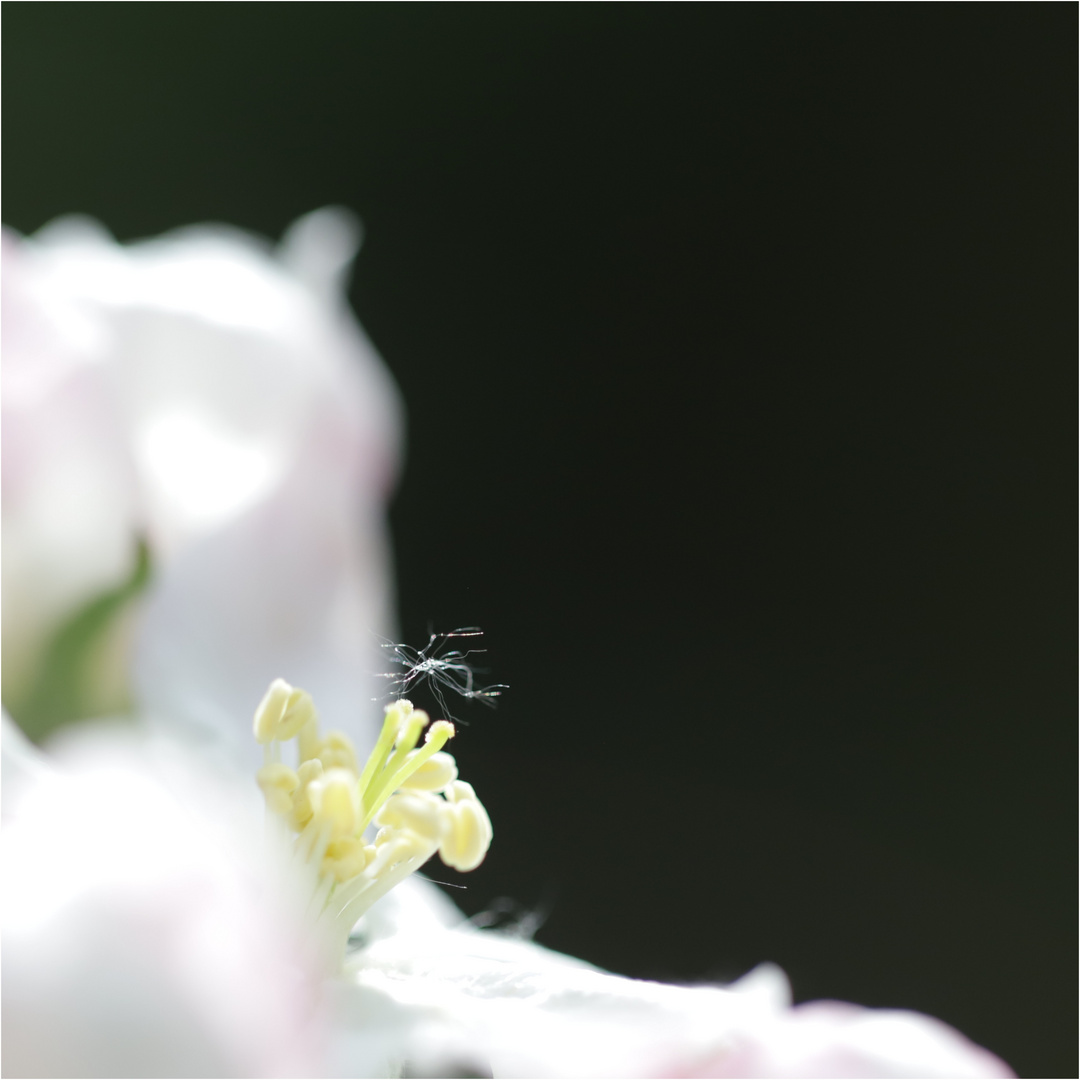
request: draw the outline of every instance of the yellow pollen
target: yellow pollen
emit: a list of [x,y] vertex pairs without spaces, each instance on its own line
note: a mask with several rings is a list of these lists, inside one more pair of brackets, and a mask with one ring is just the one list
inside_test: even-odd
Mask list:
[[314,705],[310,696],[305,691],[294,688],[282,679],[274,679],[257,710],[254,719],[254,735],[259,744],[286,741],[298,735],[302,728],[316,718]]
[[286,813],[291,809],[293,792],[297,789],[299,782],[296,772],[284,764],[272,763],[261,768],[256,775],[257,782],[265,797],[269,808],[280,815]]
[[[351,739],[341,732],[319,733],[318,715],[310,694],[276,678],[257,708],[253,726],[255,738],[265,748],[266,764],[255,774],[269,812],[297,837],[293,850],[302,872],[312,876],[311,912],[342,952],[351,927],[373,903],[437,852],[445,863],[460,870],[471,870],[483,860],[492,838],[491,822],[471,786],[459,780],[456,761],[442,749],[455,734],[454,724],[444,720],[429,723],[428,715],[403,698],[387,707],[379,736],[361,771]],[[281,761],[281,743],[296,740],[295,768]],[[364,833],[374,821],[380,828],[373,842],[365,841]],[[426,726],[426,738],[417,747]]]

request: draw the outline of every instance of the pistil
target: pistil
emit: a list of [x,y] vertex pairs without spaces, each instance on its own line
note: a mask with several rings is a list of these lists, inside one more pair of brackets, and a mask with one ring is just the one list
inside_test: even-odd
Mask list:
[[[352,925],[382,896],[437,852],[446,864],[460,870],[472,870],[484,859],[492,838],[491,822],[471,786],[459,780],[455,760],[442,749],[455,733],[454,725],[442,719],[429,725],[428,715],[403,698],[388,707],[378,740],[358,776],[353,743],[341,732],[330,732],[320,739],[318,715],[310,695],[276,678],[255,713],[254,735],[263,746],[265,763],[256,776],[269,813],[296,835],[294,850],[297,861],[312,882],[309,910],[340,959]],[[281,744],[297,741],[296,769],[282,762]],[[381,826],[372,842],[364,838],[371,823]],[[425,726],[428,730],[422,748],[416,748]]]

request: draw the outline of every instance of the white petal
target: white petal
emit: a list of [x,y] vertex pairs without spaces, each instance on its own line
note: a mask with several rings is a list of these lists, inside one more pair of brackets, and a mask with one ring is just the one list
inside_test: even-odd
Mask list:
[[278,247],[277,256],[286,269],[315,292],[331,302],[338,302],[344,293],[347,276],[361,243],[363,230],[359,219],[347,209],[339,207],[327,207],[302,216],[287,229]]
[[919,1077],[1009,1077],[1014,1075],[1001,1060],[977,1046],[940,1021],[911,1011],[873,1010],[838,1002],[815,1002],[796,1007],[740,1032],[733,1046],[707,1060],[680,1059],[675,1068],[679,1075],[707,1077],[796,1077],[800,1078]]
[[45,780],[52,775],[52,769],[44,755],[38,751],[4,711],[0,724],[2,735],[0,742],[0,797],[2,801],[2,819],[5,824],[14,819],[20,804],[29,790],[36,784]]
[[[65,484],[51,481],[35,458],[22,476],[7,465],[29,459],[26,453],[10,453],[5,411],[5,625],[5,655],[34,657],[59,619],[91,585],[67,586],[68,578],[123,580],[132,563],[136,531],[146,532],[155,573],[138,634],[134,679],[143,709],[206,730],[225,729],[246,745],[251,708],[272,677],[282,676],[311,691],[328,724],[367,739],[365,727],[378,721],[371,699],[384,690],[370,675],[382,668],[378,635],[392,632],[392,592],[384,501],[397,473],[402,421],[398,391],[345,303],[342,287],[359,232],[347,213],[330,210],[300,219],[278,249],[235,229],[205,226],[122,247],[87,219],[62,219],[14,247],[22,261],[32,263],[49,340],[75,340],[74,326],[92,327],[81,347],[93,353],[93,364],[53,360],[42,335],[24,334],[32,369],[53,372],[45,382],[69,393],[66,430],[107,432],[122,464],[102,460],[39,418],[40,391],[14,433],[35,433]],[[8,494],[12,474],[32,500],[33,514]],[[120,494],[104,492],[83,474],[91,467]],[[80,491],[97,513],[79,527]],[[105,380],[97,397],[87,391],[85,370]],[[36,559],[43,572],[32,575],[24,564]]]
[[466,1050],[468,1061],[486,1063],[496,1077],[801,1076],[1011,1076],[1005,1065],[940,1022],[912,1013],[882,1012],[824,1002],[792,1009],[784,974],[768,964],[729,987],[681,987],[618,977],[523,941],[460,926],[454,930],[431,928],[374,941],[351,962],[348,973],[357,996],[352,1002],[351,1023],[363,1027],[363,1013],[374,999],[396,1002],[412,1020],[414,1032],[402,1034],[404,1061],[418,1044],[425,1068],[433,1068],[433,1047],[443,1046],[445,1070]]
[[320,971],[285,900],[288,894],[264,857],[257,820],[248,822],[229,793],[218,789],[203,769],[191,772],[182,749],[173,746],[156,755],[130,752],[114,741],[100,739],[91,753],[89,743],[25,796],[17,819],[3,828],[4,1074],[32,1076],[198,1076],[319,1075],[325,1038],[318,995]]
[[108,365],[109,332],[102,320],[72,304],[54,289],[35,251],[5,232],[3,298],[3,574],[4,700],[11,703],[22,699],[38,674],[37,661],[56,628],[90,600],[127,580],[135,565],[138,503],[134,465],[123,432],[113,370]]

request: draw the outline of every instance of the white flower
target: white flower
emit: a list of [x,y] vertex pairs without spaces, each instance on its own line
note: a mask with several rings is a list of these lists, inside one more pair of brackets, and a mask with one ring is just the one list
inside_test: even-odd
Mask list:
[[[443,719],[430,724],[428,715],[403,698],[386,707],[381,733],[361,770],[352,741],[342,732],[322,734],[313,700],[308,693],[276,678],[254,713],[254,737],[264,748],[264,764],[255,775],[270,814],[291,841],[298,875],[309,880],[310,908],[316,933],[329,952],[333,967],[338,965],[351,929],[368,909],[437,852],[444,863],[460,871],[472,870],[484,860],[494,834],[487,813],[470,784],[460,780],[455,760],[442,749],[455,733],[453,724]],[[283,745],[296,741],[293,766],[282,760]],[[380,826],[374,838],[365,834],[371,825]],[[417,747],[426,726],[424,746]]]
[[[331,727],[362,731],[378,637],[392,617],[383,502],[396,467],[399,409],[394,389],[344,303],[340,280],[356,247],[355,230],[335,211],[300,220],[274,252],[233,230],[203,227],[122,248],[87,221],[59,222],[31,240],[4,238],[4,702],[30,716],[62,660],[78,694],[50,706],[108,713],[130,692],[139,714],[181,731],[229,732],[251,744],[250,710],[280,671],[312,694],[275,681],[256,711],[255,736],[265,749],[257,777],[237,788],[188,747],[88,734],[54,772],[4,733],[4,1072],[25,1075],[430,1075],[473,1069],[513,1076],[1010,1076],[1002,1062],[929,1017],[826,1003],[793,1007],[782,972],[765,966],[731,987],[679,987],[622,978],[524,941],[473,928],[433,886],[407,876],[433,853],[460,870],[475,866],[492,842],[492,822],[444,749],[450,726],[431,725],[429,743],[418,744],[425,716],[393,705],[364,767],[345,734],[314,727],[314,699]],[[266,830],[249,816],[260,787],[273,823],[295,834],[284,881]],[[139,539],[149,553],[153,579],[139,602]],[[280,743],[297,740],[296,762],[283,761]]]
[[[459,870],[471,870],[484,858],[492,839],[491,823],[471,786],[457,779],[456,763],[441,749],[454,730],[445,720],[431,724],[423,750],[415,749],[428,717],[403,700],[387,707],[382,733],[362,770],[347,738],[321,738],[314,702],[305,692],[276,679],[255,712],[254,734],[265,747],[265,763],[258,775],[269,810],[296,832],[297,870],[310,881],[312,933],[338,957],[356,920],[360,949],[345,960],[338,990],[339,1028],[351,1034],[336,1043],[337,1068],[345,1075],[385,1074],[531,1076],[944,1076],[989,1077],[1011,1075],[1002,1063],[938,1021],[909,1012],[868,1010],[829,1001],[793,1009],[784,973],[766,964],[732,987],[677,987],[614,976],[536,945],[471,928],[446,901],[413,889],[406,907],[399,906],[410,874],[436,852]],[[281,742],[297,741],[296,769],[282,761]],[[373,820],[382,827],[373,844],[365,842],[364,831]],[[371,905],[384,896],[390,908]]]
[[36,756],[4,718],[4,818],[2,834],[3,942],[3,1072],[10,1076],[293,1076],[322,1074],[328,1045],[321,967],[312,941],[306,935],[287,879],[278,872],[242,797],[180,746],[133,741],[114,733],[82,738],[50,766]]
[[[788,983],[779,968],[765,964],[729,987],[681,987],[619,977],[535,945],[454,921],[448,900],[428,893],[424,882],[406,882],[380,904],[362,925],[368,942],[348,960],[345,980],[337,986],[338,1006],[348,1020],[349,1038],[339,1034],[334,1053],[343,1075],[360,1075],[348,1055],[383,1041],[390,1069],[404,1061],[411,1075],[492,1075],[498,1077],[1012,1077],[1007,1065],[939,1021],[912,1012],[868,1009],[829,1001],[792,1007]],[[395,1047],[379,1026],[413,1027]]]
[[[340,879],[324,858],[329,832],[318,838],[320,821],[351,833],[361,828],[380,797],[386,807],[442,750],[421,761],[409,741],[375,751],[363,790],[382,794],[320,806],[316,796],[288,879],[237,796],[178,745],[131,745],[100,735],[86,735],[57,776],[4,740],[4,781],[17,789],[13,816],[5,804],[3,868],[5,1071],[21,1075],[489,1075],[497,1076],[988,1077],[1012,1075],[1004,1064],[931,1017],[824,1002],[792,1008],[784,974],[767,964],[731,987],[681,987],[622,978],[530,943],[471,926],[432,885],[405,878],[418,864],[413,852],[359,866]],[[339,911],[332,888],[340,880],[382,893],[385,884],[398,884],[359,920],[350,952],[327,959],[323,914]],[[314,718],[301,697],[270,692],[256,715],[256,730],[298,737]],[[453,767],[439,761],[431,782],[443,788],[457,784]],[[397,743],[408,726],[398,706],[388,710]],[[311,745],[335,756],[344,750],[310,730]],[[448,832],[436,827],[419,859],[437,849]],[[323,774],[341,772],[351,785],[357,772],[335,764]],[[412,828],[407,815],[383,828]],[[263,784],[269,806],[280,788]],[[294,799],[277,813],[296,813]]]
[[321,211],[297,222],[274,251],[252,236],[222,227],[187,228],[155,240],[120,246],[87,219],[62,219],[30,239],[4,236],[3,593],[5,702],[15,714],[50,707],[40,699],[45,653],[91,604],[118,600],[136,572],[140,538],[149,547],[151,578],[135,632],[119,601],[71,679],[81,683],[79,708],[92,714],[115,711],[129,690],[142,710],[244,738],[251,700],[279,670],[287,670],[318,694],[323,712],[335,726],[353,726],[379,690],[368,674],[378,670],[378,635],[393,624],[384,502],[397,468],[401,408],[394,387],[344,300],[343,279],[357,245],[357,228],[343,211]]

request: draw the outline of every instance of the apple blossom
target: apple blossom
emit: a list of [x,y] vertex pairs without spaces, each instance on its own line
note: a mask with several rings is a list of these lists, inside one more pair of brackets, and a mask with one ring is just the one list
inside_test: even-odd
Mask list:
[[[250,701],[277,671],[287,668],[318,694],[324,712],[337,726],[356,726],[380,688],[372,683],[380,635],[392,625],[392,594],[384,505],[398,465],[401,411],[395,387],[345,302],[343,281],[359,239],[356,224],[342,211],[324,210],[298,220],[275,249],[238,230],[203,225],[130,245],[118,245],[95,222],[63,218],[28,239],[4,234],[3,531],[4,703],[31,726],[130,706],[242,742]],[[63,674],[79,693],[57,702],[56,648],[81,630],[90,643]],[[148,554],[149,573],[139,573],[139,550]]]
[[47,765],[5,720],[3,743],[5,800],[2,836],[3,1024],[2,1068],[7,1076],[311,1076],[324,1072],[327,1038],[322,971],[314,943],[303,931],[295,896],[238,791],[179,744],[132,740],[130,733],[98,732],[75,740]]
[[[794,1008],[784,974],[765,964],[731,987],[682,987],[622,978],[527,942],[477,929],[455,917],[447,901],[423,911],[423,894],[414,894],[410,916],[396,921],[372,906],[437,851],[447,864],[468,871],[482,860],[492,839],[491,823],[471,787],[458,779],[455,761],[441,750],[454,730],[445,720],[430,725],[424,749],[415,749],[428,717],[403,700],[387,707],[382,733],[362,770],[346,737],[321,738],[312,696],[279,679],[271,685],[255,713],[254,735],[266,750],[257,778],[271,812],[294,832],[298,867],[316,885],[309,913],[315,935],[338,957],[354,924],[359,948],[346,958],[336,997],[342,1027],[353,1037],[338,1037],[339,1066],[347,1075],[361,1075],[376,1056],[389,1074],[406,1067],[411,1075],[490,1074],[501,1077],[648,1076],[923,1076],[992,1077],[1012,1075],[1004,1064],[937,1020],[906,1011],[873,1010],[824,1001]],[[296,769],[282,761],[281,742],[297,742]],[[373,821],[382,826],[373,843],[365,842],[364,830]]]
[[[793,1007],[783,972],[766,964],[729,987],[686,987],[622,978],[533,943],[471,926],[444,895],[412,873],[432,855],[463,871],[485,858],[494,833],[485,809],[445,748],[454,729],[399,700],[374,724],[378,637],[393,621],[384,501],[396,468],[401,415],[394,387],[344,302],[342,279],[356,247],[356,230],[339,211],[301,218],[275,250],[234,229],[202,227],[123,247],[84,219],[60,221],[30,239],[4,236],[4,699],[18,718],[61,720],[128,707],[146,724],[135,740],[91,730],[48,766],[4,728],[4,1071],[24,1075],[335,1075],[658,1076],[1011,1076],[1005,1064],[931,1017],[824,1002]],[[197,732],[247,740],[254,777],[242,781],[186,738]],[[419,660],[449,676],[447,686],[481,697],[456,654],[401,652],[411,676]],[[62,661],[77,693],[45,700]],[[314,704],[336,730],[321,731]]]
[[[254,714],[254,736],[264,747],[264,764],[255,777],[272,816],[285,831],[296,834],[292,846],[299,873],[307,875],[313,887],[309,909],[333,964],[340,960],[349,934],[359,918],[383,896],[437,852],[445,863],[462,872],[476,868],[486,855],[493,833],[489,817],[469,783],[459,780],[456,762],[442,749],[455,733],[454,725],[443,719],[430,724],[427,714],[404,699],[387,706],[380,736],[361,770],[351,741],[342,731],[321,735],[312,696],[275,678]],[[296,740],[295,768],[282,760],[282,744]],[[372,823],[381,827],[370,843],[364,833]],[[425,726],[427,730],[422,750],[416,748]]]
[[1008,1066],[940,1021],[910,1011],[869,1009],[837,1002],[814,1002],[793,1007],[788,982],[779,967],[765,963],[728,987],[676,986],[621,977],[519,938],[478,928],[462,920],[448,899],[426,882],[409,878],[374,907],[359,924],[342,976],[331,985],[338,1016],[330,1059],[341,1075],[371,1075],[372,1054],[384,1056],[383,1068],[391,1075],[404,1065],[410,1075],[489,1075],[504,1077],[1011,1077]]

